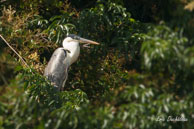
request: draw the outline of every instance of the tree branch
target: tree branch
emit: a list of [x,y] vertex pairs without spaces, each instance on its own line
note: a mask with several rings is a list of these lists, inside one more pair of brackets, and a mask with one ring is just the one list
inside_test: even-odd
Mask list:
[[26,63],[22,57],[23,56],[18,55],[20,54],[15,51],[17,50],[13,50],[15,49],[6,41],[2,35],[0,35],[1,38],[10,48],[20,59],[26,66],[30,68],[28,64]]

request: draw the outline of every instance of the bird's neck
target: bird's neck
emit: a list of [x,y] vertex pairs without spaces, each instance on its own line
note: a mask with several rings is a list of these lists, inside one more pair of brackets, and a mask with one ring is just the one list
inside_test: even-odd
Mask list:
[[70,60],[70,66],[72,64],[77,60],[80,53],[80,47],[78,42],[70,42],[72,43],[67,43],[63,44],[64,49],[66,49],[70,51],[70,53],[67,52],[67,55]]

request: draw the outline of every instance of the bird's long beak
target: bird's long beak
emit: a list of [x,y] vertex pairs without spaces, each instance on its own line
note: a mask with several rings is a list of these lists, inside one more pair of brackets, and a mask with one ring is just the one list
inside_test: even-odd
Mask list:
[[82,43],[91,44],[95,45],[99,45],[100,43],[90,40],[83,38],[79,38],[79,42]]

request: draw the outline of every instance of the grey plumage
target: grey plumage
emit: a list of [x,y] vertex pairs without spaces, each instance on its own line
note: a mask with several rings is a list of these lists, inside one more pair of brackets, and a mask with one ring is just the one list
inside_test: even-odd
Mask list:
[[48,80],[50,80],[52,85],[58,89],[56,90],[62,90],[62,89],[64,86],[67,79],[68,74],[68,70],[69,64],[66,62],[69,62],[65,59],[67,59],[67,51],[63,48],[59,48],[55,50],[46,68],[45,67],[44,76],[46,76]]
[[70,34],[72,35],[68,35],[64,40],[62,44],[63,47],[61,48],[56,49],[51,58],[48,64],[45,69],[44,73],[44,77],[45,75],[49,81],[50,80],[52,85],[58,90],[63,90],[64,86],[68,76],[68,70],[69,66],[73,64],[78,58],[80,53],[80,48],[79,43],[84,43],[98,45],[100,44],[94,41],[82,38],[76,35]]

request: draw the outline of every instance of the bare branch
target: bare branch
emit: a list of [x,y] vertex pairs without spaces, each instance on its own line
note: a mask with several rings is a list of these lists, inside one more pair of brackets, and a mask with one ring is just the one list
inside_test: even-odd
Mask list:
[[22,56],[19,55],[16,51],[17,50],[13,50],[15,49],[6,41],[2,35],[0,35],[1,38],[10,48],[20,59],[26,66],[30,68],[28,64],[26,63],[22,57]]

